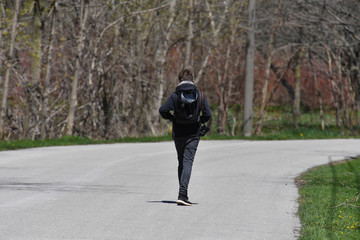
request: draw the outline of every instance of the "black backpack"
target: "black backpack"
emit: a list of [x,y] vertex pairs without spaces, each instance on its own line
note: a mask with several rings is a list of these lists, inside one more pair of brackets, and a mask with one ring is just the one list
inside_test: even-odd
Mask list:
[[175,122],[179,124],[186,125],[194,124],[200,122],[200,112],[202,105],[203,97],[203,93],[199,90],[193,89],[195,90],[191,90],[185,91],[185,90],[177,92],[178,96],[178,103],[177,110],[175,114]]

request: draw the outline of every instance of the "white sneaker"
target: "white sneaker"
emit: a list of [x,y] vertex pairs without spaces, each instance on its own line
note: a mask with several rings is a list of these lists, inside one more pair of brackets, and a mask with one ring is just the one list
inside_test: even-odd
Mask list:
[[177,205],[188,206],[192,206],[192,204],[190,201],[186,200],[183,200],[179,199],[175,202],[177,202]]

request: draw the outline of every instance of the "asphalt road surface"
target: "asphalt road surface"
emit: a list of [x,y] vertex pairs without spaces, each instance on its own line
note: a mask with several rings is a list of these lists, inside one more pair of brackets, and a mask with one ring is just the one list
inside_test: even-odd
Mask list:
[[54,147],[0,152],[0,240],[84,239],[107,240],[130,239],[161,240],[216,240],[297,239],[301,225],[296,214],[298,193],[294,178],[311,167],[346,158],[360,155],[360,140],[307,140],[303,141],[201,141],[196,156],[189,188],[190,201],[197,203],[190,207],[176,206],[178,186],[177,179],[177,163],[175,149],[173,142]]

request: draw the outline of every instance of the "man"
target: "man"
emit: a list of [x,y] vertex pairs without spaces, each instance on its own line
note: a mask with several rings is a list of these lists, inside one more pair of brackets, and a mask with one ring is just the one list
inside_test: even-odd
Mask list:
[[[160,115],[165,119],[171,120],[173,124],[173,136],[178,158],[178,169],[179,193],[177,203],[179,205],[191,206],[192,204],[188,198],[188,186],[191,174],[193,162],[200,138],[200,131],[201,125],[207,122],[211,117],[211,110],[205,97],[201,91],[199,91],[193,81],[193,76],[190,70],[185,69],[180,72],[178,77],[179,83],[174,93],[171,94],[163,105],[159,108]],[[197,103],[188,116],[184,119],[184,101]]]

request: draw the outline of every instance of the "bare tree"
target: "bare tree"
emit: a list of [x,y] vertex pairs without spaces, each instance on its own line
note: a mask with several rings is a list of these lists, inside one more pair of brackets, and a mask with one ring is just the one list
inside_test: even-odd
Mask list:
[[[41,128],[41,138],[54,138],[67,134],[95,138],[116,138],[128,136],[155,135],[164,134],[169,124],[160,121],[157,110],[163,100],[176,86],[176,78],[180,68],[189,67],[194,72],[195,82],[205,92],[214,111],[213,126],[221,134],[236,134],[252,135],[253,108],[259,108],[259,119],[255,133],[260,134],[268,106],[286,105],[288,109],[300,111],[300,106],[313,110],[320,108],[321,127],[325,128],[327,124],[324,112],[327,108],[334,109],[337,123],[341,129],[357,129],[360,124],[358,113],[360,109],[360,20],[358,16],[360,6],[356,0],[342,1],[281,0],[275,1],[263,1],[255,7],[255,1],[244,1],[228,0],[223,1],[197,0],[146,1],[84,0],[43,1],[37,0],[19,4],[21,14],[17,16],[17,24],[13,21],[15,1],[4,1],[0,3],[1,41],[0,78],[2,99],[0,113],[1,136],[11,139],[26,138],[37,139]],[[253,43],[256,23],[256,49]],[[254,79],[244,85],[244,79]],[[301,117],[296,118],[300,125]]]
[[39,129],[39,109],[41,105],[41,92],[40,87],[41,73],[42,43],[42,7],[39,0],[35,0],[33,6],[33,14],[31,24],[31,55],[30,80],[26,86],[27,100],[27,111],[24,123],[24,138],[29,138],[34,140],[36,136],[40,133]]
[[255,43],[255,22],[256,18],[255,14],[256,0],[249,0],[248,11],[248,24],[249,26],[247,34],[247,49],[246,66],[245,85],[244,108],[244,136],[252,136],[253,114],[253,97],[254,75],[254,65]]
[[15,41],[17,33],[18,18],[20,6],[20,0],[16,0],[15,4],[15,8],[13,14],[12,25],[11,38],[10,47],[6,64],[6,70],[3,88],[2,99],[0,113],[0,139],[4,139],[5,128],[4,130],[5,126],[4,120],[7,110],[7,100],[9,92],[9,88],[10,72],[13,66],[14,62],[14,57]]
[[75,67],[75,71],[72,83],[70,101],[70,106],[68,115],[67,119],[66,134],[68,135],[72,135],[73,131],[75,113],[77,102],[77,92],[79,77],[81,69],[81,67],[80,62],[82,58],[82,51],[84,46],[85,30],[88,17],[89,7],[89,1],[87,0],[82,0],[81,2],[80,23],[80,27],[79,34],[77,40],[76,60]]
[[[157,119],[158,113],[158,109],[160,108],[163,95],[164,95],[164,86],[165,82],[164,78],[165,70],[166,56],[169,49],[169,45],[171,36],[171,28],[173,24],[175,17],[175,13],[176,1],[172,1],[169,7],[169,16],[167,25],[165,25],[165,30],[163,34],[160,34],[162,37],[158,43],[157,51],[156,49],[155,54],[155,76],[158,82],[156,86],[157,86],[157,93],[155,97],[154,106],[152,111],[152,119]],[[151,130],[153,135],[157,135],[158,129],[158,121],[155,120],[151,126]],[[189,34],[192,35],[192,21],[190,16],[189,19]],[[191,48],[191,40],[192,42],[191,35],[188,39],[190,46],[187,46],[187,50]],[[190,55],[186,57],[186,64],[190,64]],[[189,1],[192,2],[192,0]]]
[[283,0],[279,0],[277,4],[278,4],[276,15],[276,18],[272,26],[268,45],[266,62],[265,63],[265,75],[264,82],[262,90],[261,103],[259,111],[259,119],[256,125],[256,134],[261,134],[262,124],[263,118],[266,110],[266,106],[268,102],[267,100],[268,98],[269,82],[271,66],[273,50],[277,33],[280,26],[281,13],[283,5]]
[[[3,29],[0,29],[0,62],[0,87],[2,84],[2,78],[3,60],[3,56],[5,55],[3,51],[4,47],[3,36]],[[0,21],[0,25],[3,25],[3,20],[4,22],[5,17],[4,3],[0,3]],[[1,89],[0,91],[0,96],[1,94]]]
[[56,14],[58,3],[56,0],[54,0],[52,7],[52,11],[50,32],[49,41],[46,54],[47,54],[45,66],[46,68],[45,79],[43,89],[42,114],[41,112],[42,117],[41,122],[41,138],[42,140],[46,138],[47,136],[47,127],[48,113],[49,91],[49,87],[51,75],[51,67],[53,63],[53,58],[52,56],[54,47],[55,35]]
[[186,40],[185,55],[185,62],[184,64],[185,68],[191,68],[191,64],[192,48],[192,43],[194,36],[193,32],[193,28],[194,2],[196,0],[187,0],[188,2],[188,4],[187,9],[188,7],[187,16],[187,25],[188,29],[187,30]]
[[302,48],[297,56],[297,59],[295,69],[295,82],[293,106],[293,120],[294,126],[297,130],[298,128],[298,119],[301,113],[300,107],[301,97],[301,71],[303,54],[305,51],[305,47],[302,47]]
[[317,95],[319,99],[319,110],[321,125],[321,129],[324,130],[325,130],[324,112],[323,107],[323,100],[321,91],[319,87],[319,83],[316,71],[314,66],[312,54],[310,49],[308,49],[308,56],[309,62],[315,85]]

